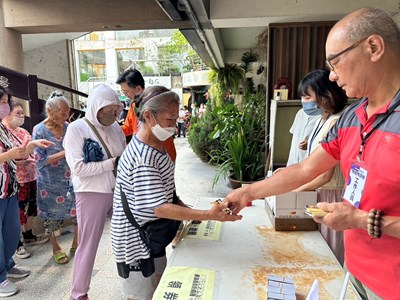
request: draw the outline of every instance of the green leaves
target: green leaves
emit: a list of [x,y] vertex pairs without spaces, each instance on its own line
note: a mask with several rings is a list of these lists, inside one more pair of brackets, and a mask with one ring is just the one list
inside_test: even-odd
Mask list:
[[210,162],[219,163],[218,169],[214,179],[213,186],[217,183],[221,176],[225,177],[230,176],[240,181],[253,181],[264,177],[265,159],[265,92],[263,91],[250,95],[245,98],[245,104],[243,110],[239,111],[235,104],[227,105],[223,107],[215,108],[212,113],[214,120],[215,127],[214,131],[210,133],[210,138],[219,140],[220,147],[210,152],[211,159]]
[[224,68],[218,69],[212,69],[207,77],[212,84],[210,90],[210,95],[215,105],[221,107],[225,103],[229,103],[230,100],[226,93],[238,94],[239,92],[241,82],[244,77],[244,70],[240,66],[233,64],[226,64]]

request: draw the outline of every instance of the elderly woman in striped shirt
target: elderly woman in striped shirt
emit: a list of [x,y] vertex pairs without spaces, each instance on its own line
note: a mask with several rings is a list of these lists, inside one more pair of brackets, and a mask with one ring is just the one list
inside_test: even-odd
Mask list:
[[175,133],[175,126],[179,112],[179,98],[177,94],[162,86],[153,86],[146,89],[142,95],[139,119],[141,123],[139,130],[123,153],[119,162],[117,180],[114,196],[114,203],[111,229],[113,252],[117,263],[124,263],[131,266],[128,278],[122,278],[122,289],[125,296],[129,299],[150,299],[166,266],[166,256],[154,258],[155,273],[146,278],[142,274],[138,265],[139,260],[148,258],[150,254],[146,245],[140,237],[138,230],[130,222],[125,214],[121,200],[120,189],[126,196],[129,208],[137,223],[141,226],[148,222],[161,218],[179,220],[206,220],[233,221],[241,219],[241,216],[230,215],[220,209],[218,205],[213,206],[210,210],[200,210],[188,208],[180,199],[176,204],[172,203],[175,186],[174,181],[174,164],[165,149],[162,142],[167,139]]

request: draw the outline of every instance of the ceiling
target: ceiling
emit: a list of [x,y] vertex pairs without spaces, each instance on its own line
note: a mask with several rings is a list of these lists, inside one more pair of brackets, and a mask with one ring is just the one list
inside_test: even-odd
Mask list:
[[22,40],[23,48],[24,52],[45,46],[60,42],[66,40],[72,40],[77,38],[87,33],[88,32],[79,32],[75,33],[48,33],[26,34],[22,34]]
[[225,63],[239,61],[243,52],[255,47],[257,43],[257,37],[267,29],[270,23],[313,21],[333,21],[356,9],[366,6],[379,7],[391,13],[400,24],[399,1],[391,0],[355,0],[351,1],[343,0],[285,0],[279,1],[265,0],[119,0],[116,6],[115,1],[103,0],[82,1],[78,0],[69,0],[67,5],[65,1],[43,0],[3,0],[4,19],[6,27],[22,32],[23,49],[27,51],[66,39],[73,39],[91,31],[179,28],[195,49],[209,66],[216,67],[223,67]]

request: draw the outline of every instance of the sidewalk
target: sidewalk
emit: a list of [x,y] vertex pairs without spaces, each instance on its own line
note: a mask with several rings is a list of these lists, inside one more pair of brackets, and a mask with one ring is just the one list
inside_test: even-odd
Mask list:
[[[49,242],[42,245],[30,247],[31,257],[23,260],[14,257],[17,264],[30,268],[31,274],[26,278],[19,280],[11,279],[19,286],[19,293],[14,296],[4,299],[21,300],[30,300],[34,299],[49,300],[70,300],[70,288],[72,277],[73,257],[67,265],[58,265],[53,261],[51,253],[51,246]],[[221,180],[212,191],[212,183],[215,172],[215,167],[200,160],[191,149],[186,138],[178,138],[174,140],[178,152],[175,173],[177,193],[185,203],[192,204],[201,197],[223,197],[231,190],[227,182]],[[109,220],[106,224],[96,257],[89,295],[89,299],[102,300],[125,300],[120,291],[119,279],[112,255]],[[68,253],[73,237],[73,225],[64,229],[59,240],[61,247]]]

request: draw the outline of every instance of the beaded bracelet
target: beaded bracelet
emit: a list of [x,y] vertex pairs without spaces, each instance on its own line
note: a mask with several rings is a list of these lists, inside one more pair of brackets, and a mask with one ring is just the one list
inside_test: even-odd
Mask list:
[[382,212],[381,210],[377,210],[373,208],[374,209],[371,209],[368,215],[368,223],[367,227],[368,233],[373,239],[378,239],[382,236],[381,227]]

